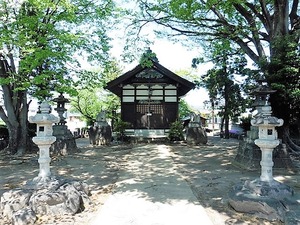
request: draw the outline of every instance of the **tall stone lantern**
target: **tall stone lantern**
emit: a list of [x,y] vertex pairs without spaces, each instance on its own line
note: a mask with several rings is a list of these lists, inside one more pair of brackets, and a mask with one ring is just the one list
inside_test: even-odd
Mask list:
[[52,134],[53,130],[52,128],[52,124],[55,123],[59,122],[60,119],[51,114],[50,115],[51,109],[50,105],[46,102],[42,102],[40,105],[40,113],[38,113],[34,116],[29,117],[29,122],[32,123],[36,123],[37,125],[37,135],[33,138],[33,142],[38,145],[39,149],[39,157],[38,161],[39,165],[39,172],[38,177],[34,179],[39,182],[44,182],[48,180],[49,177],[50,179],[51,174],[50,169],[50,165],[51,157],[50,159],[49,149],[52,143],[55,142],[56,138]]
[[253,141],[261,149],[261,159],[260,163],[261,167],[261,174],[259,178],[254,180],[247,180],[234,186],[229,195],[229,203],[236,211],[241,212],[248,213],[255,216],[269,220],[279,220],[283,221],[287,212],[286,206],[290,204],[294,193],[293,189],[287,185],[278,181],[273,178],[273,152],[274,148],[281,144],[277,134],[276,127],[279,127],[283,125],[284,121],[272,115],[272,109],[268,101],[268,98],[270,94],[274,93],[274,90],[260,84],[252,93],[256,98],[256,111],[250,124],[258,129],[258,137]]
[[261,159],[260,163],[261,167],[261,173],[260,178],[253,181],[245,182],[245,187],[256,192],[260,195],[265,195],[271,197],[275,197],[272,195],[278,195],[279,192],[282,198],[284,196],[289,196],[293,195],[293,190],[286,185],[274,180],[273,175],[273,152],[274,148],[281,144],[277,134],[276,127],[279,127],[283,125],[284,121],[272,115],[272,109],[268,100],[270,94],[274,93],[275,91],[264,85],[262,85],[262,79],[260,79],[258,88],[254,89],[252,93],[256,98],[256,102],[260,103],[256,107],[257,113],[253,117],[251,121],[251,125],[258,128],[258,138],[254,140],[254,143],[260,148],[261,152]]
[[253,115],[253,119],[251,121],[251,125],[258,128],[258,139],[254,140],[254,142],[260,149],[262,154],[260,163],[261,167],[261,173],[260,180],[264,182],[274,182],[273,175],[273,152],[274,148],[278,146],[281,143],[278,139],[277,132],[275,128],[283,125],[283,120],[272,116],[272,109],[268,101],[269,95],[277,91],[275,91],[262,83],[265,81],[262,77],[258,81],[258,87],[254,89],[251,93],[255,97],[255,101],[253,105],[257,109],[257,114]]
[[259,138],[255,140],[255,144],[260,147],[262,155],[261,162],[260,161],[261,169],[261,173],[260,180],[264,182],[272,182],[274,181],[273,177],[272,170],[274,164],[272,160],[272,153],[275,147],[279,145],[280,143],[277,136],[277,132],[275,128],[283,125],[283,120],[272,116],[271,106],[267,105],[261,107],[261,111],[257,117],[251,120],[251,126],[258,126],[259,135],[258,133]]
[[56,102],[57,106],[53,109],[57,111],[59,117],[59,121],[53,126],[53,134],[56,138],[56,140],[52,146],[51,145],[51,149],[54,153],[55,154],[66,155],[70,152],[77,152],[78,150],[74,137],[66,124],[67,123],[65,119],[64,114],[67,110],[65,107],[65,104],[70,102],[69,99],[65,98],[62,92],[58,97],[57,97],[53,99],[53,102]]

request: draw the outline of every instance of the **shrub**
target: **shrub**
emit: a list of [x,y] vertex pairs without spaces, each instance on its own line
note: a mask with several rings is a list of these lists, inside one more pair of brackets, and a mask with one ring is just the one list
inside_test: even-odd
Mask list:
[[119,120],[115,122],[114,126],[114,130],[117,134],[119,138],[123,141],[125,136],[125,129],[130,127],[130,123],[129,122],[121,121],[123,120]]
[[171,124],[170,129],[169,135],[168,137],[170,141],[180,141],[184,139],[183,130],[183,126],[181,122],[180,121],[176,121]]

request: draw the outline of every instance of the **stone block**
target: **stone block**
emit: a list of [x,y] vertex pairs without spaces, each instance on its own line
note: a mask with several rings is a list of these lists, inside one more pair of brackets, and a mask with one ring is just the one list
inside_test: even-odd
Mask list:
[[186,133],[186,140],[188,144],[196,145],[201,144],[206,144],[208,140],[207,137],[206,130],[201,127],[188,127]]
[[266,219],[270,221],[284,221],[285,213],[285,208],[281,201],[275,198],[263,197],[255,194],[246,188],[242,185],[235,185],[229,195],[229,204],[235,211],[252,215],[257,216],[255,217]]

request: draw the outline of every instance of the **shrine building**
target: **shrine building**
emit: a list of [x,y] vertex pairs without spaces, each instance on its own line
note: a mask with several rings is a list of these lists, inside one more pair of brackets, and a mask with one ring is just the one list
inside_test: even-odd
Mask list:
[[177,75],[160,64],[158,62],[156,57],[151,60],[151,66],[143,66],[140,64],[133,69],[129,71],[108,83],[106,88],[121,98],[121,120],[128,122],[132,125],[126,130],[126,134],[130,134],[136,137],[163,137],[167,135],[171,124],[178,119],[179,99],[195,87],[195,84]]

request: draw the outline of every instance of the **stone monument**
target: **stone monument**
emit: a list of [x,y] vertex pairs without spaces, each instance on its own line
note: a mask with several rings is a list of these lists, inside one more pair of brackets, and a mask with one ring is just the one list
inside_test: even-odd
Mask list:
[[190,116],[190,121],[186,130],[186,142],[189,144],[195,145],[202,144],[206,144],[208,140],[207,137],[207,135],[205,129],[204,130],[201,123],[201,119],[199,114],[197,115],[194,113],[193,112]]
[[65,120],[64,113],[67,111],[64,105],[70,101],[64,97],[62,93],[57,97],[52,100],[57,103],[57,107],[55,109],[57,112],[59,117],[59,121],[53,126],[53,134],[56,138],[56,141],[52,144],[51,149],[51,151],[55,154],[62,155],[66,155],[73,152],[78,152],[78,150],[75,139],[71,132],[68,128]]
[[111,127],[106,120],[106,113],[105,111],[101,111],[97,116],[96,119],[96,123],[95,121],[94,126],[90,127],[88,133],[89,131],[89,139],[91,144],[100,146],[101,145],[109,145],[112,139],[112,131]]

